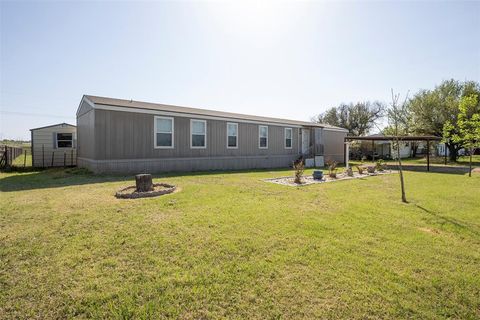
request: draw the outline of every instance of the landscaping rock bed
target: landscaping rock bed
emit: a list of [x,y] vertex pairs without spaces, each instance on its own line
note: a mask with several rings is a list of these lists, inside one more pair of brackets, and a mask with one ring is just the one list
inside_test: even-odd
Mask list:
[[142,192],[138,192],[136,186],[130,186],[119,190],[115,195],[117,198],[128,199],[132,199],[148,197],[154,197],[171,193],[176,190],[176,186],[163,183],[154,183],[153,186],[153,190]]
[[294,176],[264,179],[264,181],[278,184],[296,187],[299,186],[304,186],[314,184],[324,183],[345,180],[361,178],[380,175],[389,174],[396,172],[392,170],[384,170],[382,171],[377,171],[373,173],[366,173],[366,170],[362,175],[357,172],[353,172],[353,176],[349,176],[346,172],[342,173],[338,173],[336,178],[332,178],[327,174],[323,176],[323,179],[319,180],[313,179],[313,176],[303,176],[301,184],[294,183]]

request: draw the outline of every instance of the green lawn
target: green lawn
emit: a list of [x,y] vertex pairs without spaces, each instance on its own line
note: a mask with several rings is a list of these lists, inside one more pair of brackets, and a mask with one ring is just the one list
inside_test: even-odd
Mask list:
[[180,192],[152,199],[120,200],[112,197],[116,190],[132,183],[132,177],[94,176],[70,168],[37,172],[0,174],[0,319],[130,318],[157,319],[167,318],[196,319],[234,318],[239,319],[305,318],[346,319],[440,319],[445,318],[478,319],[480,315],[480,174],[469,178],[465,175],[405,172],[409,204],[399,202],[398,178],[396,174],[295,188],[263,182],[264,178],[290,175],[291,171],[267,171],[224,173],[211,173],[158,177],[154,180],[175,184],[181,188]]
[[[469,166],[469,160],[470,162],[469,156],[460,156],[455,163],[447,159],[447,166]],[[426,165],[427,161],[426,157],[417,157],[415,158],[408,158],[402,159],[402,163],[407,164],[405,165],[412,164]],[[435,157],[431,156],[430,159],[430,165],[445,165],[445,157]],[[480,155],[472,155],[472,166],[476,167],[480,165]],[[353,160],[348,163],[355,165],[362,163],[361,161]],[[394,160],[390,160],[385,162],[395,164],[398,163]],[[372,163],[371,159],[364,162],[367,163]]]

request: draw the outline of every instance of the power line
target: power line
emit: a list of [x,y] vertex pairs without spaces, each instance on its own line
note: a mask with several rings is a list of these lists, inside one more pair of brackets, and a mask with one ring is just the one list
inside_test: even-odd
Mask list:
[[76,117],[72,116],[58,115],[46,114],[30,113],[24,112],[20,112],[4,110],[1,110],[0,113],[1,114],[17,115],[22,116],[28,116],[45,117],[64,118],[73,119]]

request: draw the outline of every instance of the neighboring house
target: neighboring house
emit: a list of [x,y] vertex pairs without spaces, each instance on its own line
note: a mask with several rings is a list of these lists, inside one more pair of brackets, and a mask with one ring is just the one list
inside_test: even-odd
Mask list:
[[31,140],[32,162],[32,167],[46,167],[65,166],[76,165],[76,126],[65,123],[62,123],[53,125],[31,129]]
[[[437,155],[440,156],[449,156],[450,153],[449,150],[444,143],[441,143],[437,145]],[[465,149],[463,148],[459,150],[458,151],[458,155],[462,156],[466,154]]]
[[87,168],[95,172],[151,172],[242,169],[287,167],[302,154],[307,160],[307,164],[323,165],[324,160],[343,161],[345,129],[321,124],[216,111],[84,95],[77,110],[78,150],[78,166]]

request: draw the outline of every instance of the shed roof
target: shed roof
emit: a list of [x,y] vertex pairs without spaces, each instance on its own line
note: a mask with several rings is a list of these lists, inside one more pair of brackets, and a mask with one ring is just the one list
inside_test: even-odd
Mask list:
[[34,128],[30,129],[30,131],[41,129],[49,128],[57,126],[66,126],[77,127],[74,125],[70,124],[63,122],[65,123],[60,123],[46,126]]
[[152,103],[139,101],[103,97],[88,95],[83,96],[96,105],[115,106],[136,109],[141,109],[172,112],[217,117],[233,119],[237,119],[260,122],[266,122],[282,124],[287,124],[299,126],[313,127],[326,128],[326,129],[339,130],[347,132],[346,129],[330,125],[303,121],[268,117],[250,115],[212,110],[163,104]]

